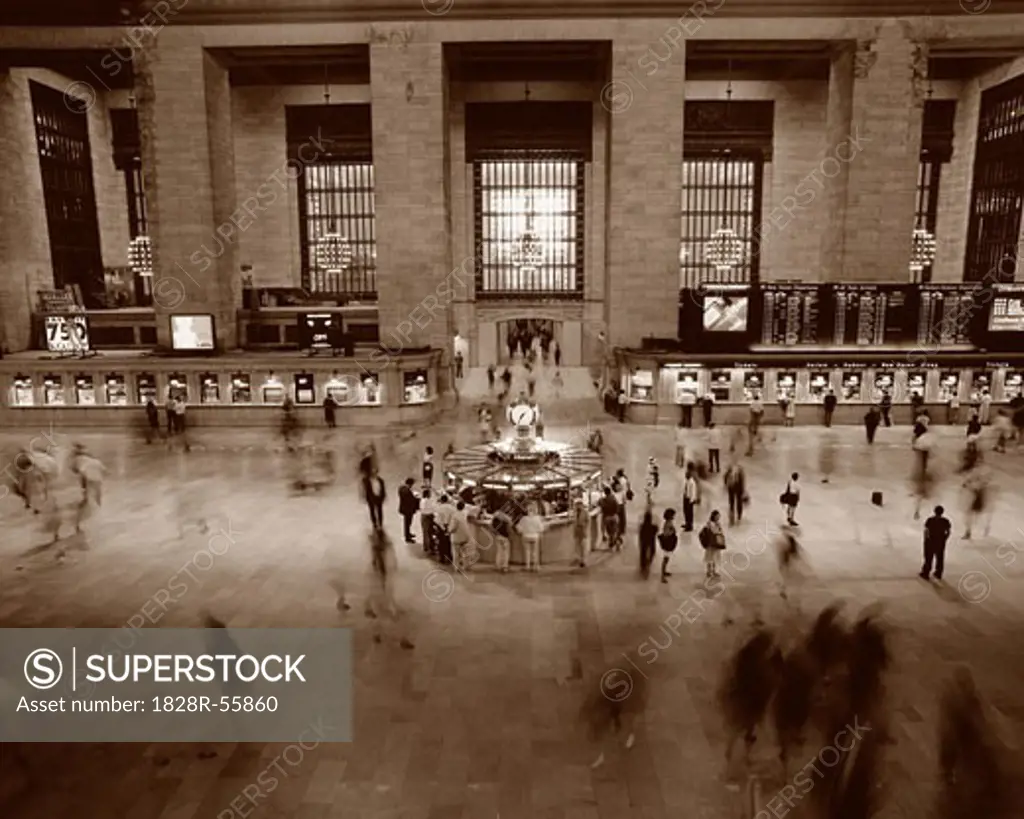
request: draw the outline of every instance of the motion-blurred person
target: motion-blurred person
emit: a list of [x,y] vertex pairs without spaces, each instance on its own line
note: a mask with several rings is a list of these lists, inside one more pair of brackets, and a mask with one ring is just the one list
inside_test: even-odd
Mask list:
[[624,744],[626,751],[635,745],[635,726],[641,722],[648,698],[648,681],[642,674],[633,675],[616,666],[605,671],[598,680],[589,686],[581,708],[581,715],[593,742],[599,749],[599,755],[590,765],[593,770],[604,764],[606,757],[605,748],[609,741],[617,742],[624,730],[627,734]]
[[822,483],[829,483],[834,472],[835,466],[836,442],[832,433],[825,433],[821,440],[819,451],[819,467],[822,475],[821,480]]
[[648,506],[645,510],[638,529],[639,573],[641,578],[646,580],[649,576],[651,566],[656,552],[659,529],[654,517],[653,507]]
[[588,539],[590,524],[590,514],[582,498],[576,498],[573,503],[572,514],[573,537],[575,553],[573,565],[585,568],[586,562]]
[[727,491],[729,515],[729,526],[734,525],[742,521],[744,507],[748,501],[745,470],[739,461],[734,461],[727,469],[724,476],[724,483]]
[[102,463],[96,458],[87,453],[83,444],[79,443],[74,446],[71,464],[71,471],[78,476],[82,492],[82,498],[78,506],[75,518],[76,532],[81,533],[81,527],[84,522],[91,514],[93,510],[102,504],[102,487],[105,469]]
[[766,716],[769,704],[776,692],[779,678],[782,655],[773,634],[766,629],[758,628],[745,641],[727,664],[719,690],[718,697],[728,739],[726,747],[726,764],[730,764],[736,744],[742,739],[745,747],[744,759],[749,762],[750,753],[757,739],[757,730]]
[[619,540],[623,535],[619,530],[619,521],[618,504],[610,487],[605,486],[599,504],[604,541],[610,549],[619,550]]
[[879,404],[883,422],[886,427],[888,428],[892,426],[891,416],[892,406],[892,394],[887,390],[883,390],[883,391]]
[[864,421],[867,443],[873,444],[878,429],[881,423],[881,415],[877,406],[872,405],[866,413],[864,417]]
[[684,468],[686,463],[686,441],[687,433],[686,428],[680,424],[675,430],[675,466],[678,468]]
[[434,451],[431,446],[427,446],[422,457],[421,473],[424,487],[432,487],[432,483],[434,472],[434,462],[433,464]]
[[336,428],[336,411],[338,406],[337,402],[330,392],[325,397],[323,402],[324,418],[326,426],[330,429]]
[[376,529],[382,529],[384,525],[383,520],[383,505],[386,498],[386,486],[376,467],[372,466],[370,474],[363,478],[361,487],[363,498],[368,508],[372,526]]
[[795,513],[800,501],[801,490],[799,480],[799,473],[793,471],[788,481],[786,487],[779,500],[785,511],[788,526],[800,526],[795,519]]
[[963,486],[966,497],[965,524],[964,539],[971,539],[974,526],[982,519],[986,520],[985,537],[989,534],[991,526],[991,507],[990,500],[991,480],[986,468],[976,468],[968,474]]
[[755,443],[760,441],[760,430],[764,412],[764,408],[759,394],[755,393],[749,404],[748,427],[748,447],[747,454],[752,455],[755,447]]
[[780,589],[780,595],[783,600],[788,600],[790,591],[795,581],[799,577],[800,567],[803,560],[803,550],[796,536],[796,529],[788,525],[784,525],[775,543],[777,564],[779,573]]
[[1012,423],[1008,414],[1005,410],[1001,409],[996,414],[994,425],[994,429],[998,440],[993,448],[995,452],[1005,453],[1008,444],[1013,437],[1013,428]]
[[[382,622],[385,619],[396,625],[403,620],[394,599],[393,576],[397,567],[393,546],[387,534],[379,527],[370,532],[371,566],[374,581],[365,608],[365,614],[376,622],[373,631],[373,639],[376,644],[382,642],[384,628]],[[403,649],[413,649],[414,645],[406,634],[402,634],[398,642]]]
[[798,645],[780,661],[780,672],[777,690],[771,702],[771,715],[779,750],[779,756],[784,776],[789,777],[788,761],[802,748],[809,723],[815,698],[815,690],[818,679],[816,666],[803,645]]
[[146,430],[145,435],[147,444],[152,444],[153,440],[160,437],[160,425],[159,410],[151,396],[147,402],[145,407],[146,419]]

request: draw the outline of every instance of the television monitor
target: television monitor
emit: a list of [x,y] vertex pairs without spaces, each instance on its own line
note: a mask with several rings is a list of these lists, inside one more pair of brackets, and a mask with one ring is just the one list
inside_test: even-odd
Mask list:
[[748,295],[704,295],[703,300],[703,330],[713,332],[746,332],[748,325],[749,301]]
[[335,313],[306,313],[299,316],[298,336],[300,349],[315,350],[324,349],[328,350],[342,348],[342,317]]
[[997,295],[993,300],[989,320],[989,331],[1000,332],[1024,332],[1024,293],[1015,293],[1011,295]]
[[176,351],[189,352],[211,352],[215,350],[214,317],[208,314],[198,314],[194,315],[172,315],[170,319],[172,349]]

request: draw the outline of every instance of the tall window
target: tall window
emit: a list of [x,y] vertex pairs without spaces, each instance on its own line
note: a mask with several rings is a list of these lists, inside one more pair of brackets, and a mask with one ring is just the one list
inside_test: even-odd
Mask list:
[[94,189],[87,119],[84,111],[71,111],[62,93],[42,84],[30,82],[31,92],[55,286],[79,285],[86,307],[99,307],[105,305],[105,288],[96,203]]
[[538,152],[526,152],[507,160],[483,160],[473,163],[474,179],[477,253],[477,298],[522,293],[567,297],[582,296],[584,251],[584,162],[577,159],[546,156]]
[[[772,102],[732,101],[728,89],[726,101],[690,101],[685,104],[684,143],[682,170],[680,251],[680,288],[696,288],[705,283],[758,283],[760,256],[756,251],[756,241],[760,231],[764,166],[771,159],[773,138],[774,106]],[[734,265],[716,265],[710,246],[717,235],[726,238],[736,251]]]
[[972,197],[967,242],[965,281],[1013,281],[1018,263],[1017,251],[1024,205],[1024,139],[1024,75],[984,91],[981,100],[974,169]]
[[[937,221],[939,184],[942,165],[938,162],[922,158],[919,164],[915,212],[915,229],[923,228],[935,236]],[[925,283],[930,282],[932,277],[932,266],[930,265],[921,270],[920,277],[913,280]]]
[[[760,223],[763,158],[756,156],[719,155],[696,158],[684,158],[682,170],[682,214],[680,263],[682,288],[694,288],[705,282],[757,282],[759,259],[754,250],[754,243]],[[717,269],[707,261],[707,246],[720,228],[732,229],[743,248],[740,263],[726,270]]]
[[[937,232],[939,189],[943,164],[949,162],[952,155],[956,102],[952,100],[929,100],[925,102],[922,121],[921,148],[915,202],[915,229],[923,228],[935,236]],[[914,281],[929,283],[932,278],[932,265],[921,269],[920,276],[912,269],[911,276]],[[943,252],[940,247],[937,252]]]
[[[329,161],[306,165],[299,179],[300,219],[303,229],[303,281],[306,288],[314,292],[345,294],[365,298],[376,297],[376,246],[374,196],[374,170],[372,161],[353,162]],[[349,262],[341,269],[324,269],[317,244],[330,234],[340,236],[349,246]]]
[[[377,263],[371,109],[369,104],[293,106],[286,107],[286,127],[290,161],[302,171],[297,178],[301,258],[302,286],[311,292],[370,300],[377,297],[376,267]],[[344,248],[344,253],[323,254],[322,249],[326,237],[332,237],[333,246]]]

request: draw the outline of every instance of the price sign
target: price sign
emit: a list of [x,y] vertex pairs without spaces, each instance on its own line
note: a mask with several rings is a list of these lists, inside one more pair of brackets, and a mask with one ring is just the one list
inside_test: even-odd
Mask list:
[[46,340],[46,347],[48,351],[62,353],[83,353],[89,351],[89,336],[88,321],[86,315],[47,315],[44,320],[44,325]]

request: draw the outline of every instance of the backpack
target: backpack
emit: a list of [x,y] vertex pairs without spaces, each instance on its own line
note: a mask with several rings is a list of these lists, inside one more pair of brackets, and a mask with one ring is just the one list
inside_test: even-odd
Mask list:
[[700,544],[705,550],[713,547],[713,536],[709,528],[705,525],[700,531],[698,536]]

